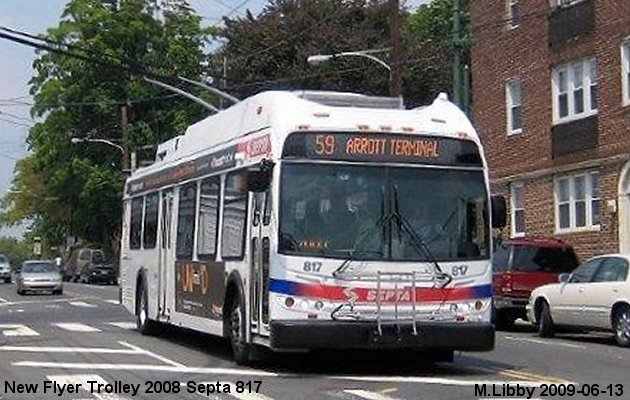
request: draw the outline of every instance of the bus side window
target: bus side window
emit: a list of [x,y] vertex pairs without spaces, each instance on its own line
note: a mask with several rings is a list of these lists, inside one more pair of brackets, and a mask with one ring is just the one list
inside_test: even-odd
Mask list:
[[178,260],[192,260],[193,253],[196,210],[196,200],[197,182],[193,182],[179,188],[177,239],[176,254]]
[[143,202],[143,197],[137,197],[132,200],[131,209],[130,236],[130,249],[140,249],[141,245],[142,224]]
[[151,249],[155,248],[157,240],[157,227],[158,217],[159,195],[158,193],[151,193],[146,196],[145,201],[144,233],[143,236],[143,249]]
[[198,233],[197,250],[199,259],[208,260],[214,259],[216,255],[218,228],[218,220],[220,184],[219,176],[205,179],[201,182],[199,208],[198,213],[198,222],[199,226]]
[[246,229],[247,206],[248,194],[246,182],[246,175],[242,172],[230,173],[226,178],[224,190],[223,218],[221,252],[223,258],[228,259],[242,259],[244,254],[244,244]]

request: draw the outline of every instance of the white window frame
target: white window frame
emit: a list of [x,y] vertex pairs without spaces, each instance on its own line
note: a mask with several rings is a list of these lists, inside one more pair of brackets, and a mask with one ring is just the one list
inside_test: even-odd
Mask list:
[[[513,135],[522,133],[523,129],[523,117],[522,96],[523,98],[522,84],[520,80],[516,78],[510,78],[506,83],[506,105],[507,127],[507,135]],[[514,107],[520,107],[520,113],[521,127],[514,130],[513,123],[513,115],[512,111]],[[519,94],[520,99],[518,104],[515,103],[514,94],[514,90],[516,86],[518,86]]]
[[[510,214],[511,236],[514,237],[520,237],[525,236],[525,227],[523,227],[523,231],[516,231],[516,215],[517,211],[521,211],[524,216],[525,210],[525,202],[523,189],[524,187],[523,183],[514,183],[510,185]],[[516,198],[517,194],[521,196],[522,207],[518,208],[516,206]]]
[[[552,71],[552,91],[553,125],[581,119],[598,114],[598,109],[591,109],[591,87],[597,85],[597,66],[595,57],[588,57],[555,67]],[[565,93],[567,96],[568,115],[560,117],[560,105],[559,96]],[[580,90],[582,91],[582,97],[583,111],[579,113],[575,113],[575,93]],[[565,73],[566,79],[566,92],[560,92],[560,72]],[[575,69],[581,68],[581,75],[579,78],[580,84],[579,88],[575,85],[578,80],[575,76]],[[593,80],[590,73],[592,65],[591,63],[595,63],[595,79]]]
[[555,0],[556,5],[560,7],[569,7],[580,2],[585,1],[583,0]]
[[[520,8],[521,8],[520,0],[506,0],[508,27],[508,29],[513,29],[519,26],[521,18],[521,12]],[[518,11],[518,16],[516,19],[513,13],[515,7]]]
[[622,78],[622,105],[625,106],[630,105],[630,38],[628,38],[621,44],[621,60],[622,64],[621,68]]
[[[593,204],[597,200],[600,204],[600,214],[602,209],[601,186],[601,175],[599,171],[595,170],[575,174],[558,176],[554,178],[554,204],[555,226],[555,234],[589,231],[600,231],[600,223],[594,223],[594,217],[592,212]],[[569,210],[569,227],[560,227],[560,209],[559,186],[561,180],[568,180],[569,200],[568,198]],[[585,201],[585,225],[580,227],[577,226],[576,202]],[[584,178],[584,199],[580,200],[576,199],[576,193],[575,184],[576,178]],[[593,197],[593,176],[597,176],[599,185],[599,197]],[[561,204],[566,204],[566,201]]]

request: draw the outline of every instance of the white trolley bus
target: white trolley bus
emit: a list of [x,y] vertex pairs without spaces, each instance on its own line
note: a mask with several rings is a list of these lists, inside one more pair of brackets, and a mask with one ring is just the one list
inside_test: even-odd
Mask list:
[[466,116],[442,94],[428,107],[405,111],[399,99],[330,92],[263,92],[190,126],[185,134],[159,145],[154,165],[137,170],[126,182],[121,250],[121,294],[123,306],[136,315],[138,330],[147,335],[161,322],[229,338],[237,363],[248,363],[253,345],[262,345],[276,351],[298,351],[327,348],[408,349],[428,350],[448,361],[455,350],[486,351],[494,347],[494,329],[491,323],[491,220],[497,227],[505,223],[505,201],[489,197],[488,173],[480,140]]

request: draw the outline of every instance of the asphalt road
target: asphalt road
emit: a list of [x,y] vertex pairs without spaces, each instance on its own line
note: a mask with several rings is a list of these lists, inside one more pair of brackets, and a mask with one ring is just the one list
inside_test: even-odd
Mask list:
[[[185,330],[166,328],[157,336],[147,337],[136,332],[133,318],[117,303],[118,287],[75,284],[67,284],[63,296],[40,295],[17,296],[14,284],[0,284],[0,399],[82,399],[117,400],[146,399],[204,399],[292,400],[309,399],[427,400],[444,399],[506,399],[529,398],[524,388],[534,388],[533,398],[558,399],[630,399],[630,350],[616,347],[610,335],[567,335],[552,339],[539,339],[526,324],[518,326],[515,332],[498,332],[494,352],[457,354],[454,363],[425,364],[415,355],[334,352],[268,356],[253,368],[240,368],[231,360],[228,344],[223,340]],[[585,396],[568,392],[565,396],[541,395],[541,387],[546,383],[554,389],[584,390],[598,385],[599,396]],[[486,393],[475,393],[475,385],[485,385]],[[106,393],[109,383],[118,393]],[[46,381],[54,382],[59,386],[50,386]]]

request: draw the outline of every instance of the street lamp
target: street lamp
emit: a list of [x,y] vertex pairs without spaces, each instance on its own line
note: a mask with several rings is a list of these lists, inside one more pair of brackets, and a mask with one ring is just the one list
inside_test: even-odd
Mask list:
[[115,147],[119,150],[124,154],[125,152],[124,148],[122,146],[112,142],[112,141],[104,139],[79,138],[74,137],[70,141],[74,144],[76,144],[84,142],[89,142],[102,143]]
[[388,52],[389,48],[383,49],[367,50],[357,51],[343,52],[331,54],[322,54],[312,55],[307,58],[307,63],[314,65],[323,63],[328,62],[337,58],[346,57],[360,57],[369,59],[377,63],[388,70],[389,76],[389,81],[392,82],[392,70],[390,66],[382,60],[371,54],[374,54]]

